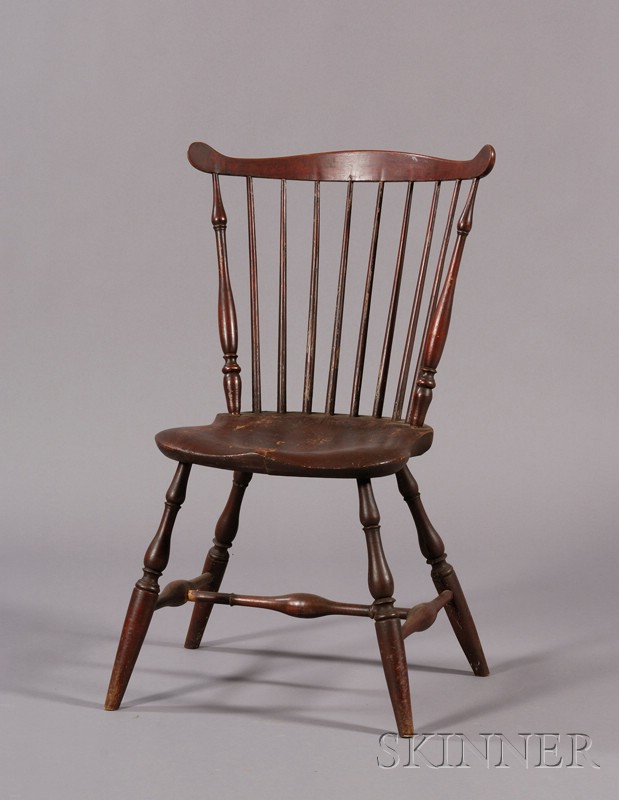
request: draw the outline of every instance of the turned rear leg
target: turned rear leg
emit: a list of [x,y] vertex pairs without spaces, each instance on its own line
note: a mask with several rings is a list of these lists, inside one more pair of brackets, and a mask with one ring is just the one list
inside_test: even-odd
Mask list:
[[454,569],[447,561],[443,541],[430,522],[420,497],[418,485],[408,468],[404,467],[396,475],[399,490],[410,510],[416,525],[421,552],[432,567],[431,577],[439,593],[444,590],[450,590],[453,594],[453,598],[445,607],[449,620],[475,675],[485,676],[490,673],[474,622],[465,597]]
[[407,662],[400,621],[394,607],[394,582],[383,551],[380,533],[380,518],[370,481],[358,479],[360,520],[366,537],[368,556],[368,585],[374,601],[372,611],[382,663],[399,734],[406,737],[414,735]]
[[192,464],[179,463],[174,477],[166,495],[165,507],[159,528],[147,550],[144,559],[143,575],[137,582],[132,593],[120,639],[105,703],[105,710],[116,710],[120,705],[125,692],[155,609],[159,592],[159,579],[167,565],[169,559],[171,536],[177,514],[185,498],[187,484]]
[[[204,564],[203,573],[208,573],[212,576],[209,585],[209,591],[218,591],[220,587],[229,559],[229,551],[238,530],[241,505],[245,490],[254,474],[247,472],[234,472],[232,489],[225,507],[216,525],[213,545],[208,553]],[[213,602],[201,602],[195,604],[185,642],[185,648],[194,649],[199,647],[213,607]]]

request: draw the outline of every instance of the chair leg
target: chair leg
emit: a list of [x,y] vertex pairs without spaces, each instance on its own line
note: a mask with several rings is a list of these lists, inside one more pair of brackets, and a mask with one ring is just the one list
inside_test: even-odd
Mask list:
[[169,560],[171,536],[177,514],[185,498],[188,479],[191,469],[191,464],[179,463],[172,481],[166,495],[165,507],[159,528],[147,550],[144,559],[143,576],[137,582],[132,593],[120,639],[105,703],[105,710],[117,710],[121,703],[153,615],[159,594],[159,580]]
[[446,589],[453,591],[453,598],[445,607],[450,623],[475,675],[480,676],[488,676],[489,670],[476,628],[465,597],[454,569],[446,560],[446,554],[442,539],[430,522],[421,500],[418,485],[407,466],[396,474],[399,491],[410,509],[416,526],[421,551],[432,568],[431,576],[439,593]]
[[374,601],[372,608],[380,654],[399,734],[404,737],[411,737],[414,733],[407,661],[401,630],[401,623],[395,611],[393,594],[394,586],[393,579],[383,551],[380,533],[380,516],[375,500],[370,480],[358,479],[360,521],[365,532],[368,554],[368,585]]
[[[208,587],[210,591],[218,591],[220,587],[229,559],[229,550],[238,531],[240,510],[245,490],[254,474],[238,471],[233,474],[233,484],[225,507],[216,525],[213,545],[208,552],[203,569],[203,573],[210,573],[212,577]],[[195,649],[199,647],[214,604],[206,602],[195,603],[184,646],[189,649]]]

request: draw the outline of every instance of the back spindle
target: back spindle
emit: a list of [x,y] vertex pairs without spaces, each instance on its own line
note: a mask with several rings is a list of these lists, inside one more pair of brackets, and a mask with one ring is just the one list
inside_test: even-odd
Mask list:
[[261,384],[260,361],[260,339],[259,316],[258,287],[255,215],[253,184],[252,178],[248,176],[246,182],[248,218],[249,263],[250,275],[250,307],[251,329],[252,373],[252,412],[261,412]]
[[312,409],[315,365],[317,327],[318,288],[319,270],[320,231],[320,182],[315,180],[314,187],[313,232],[312,243],[310,289],[308,320],[303,400],[303,413],[310,413]]
[[353,182],[351,178],[348,182],[346,199],[345,216],[338,283],[334,324],[328,381],[325,411],[328,415],[334,413],[340,354],[344,305],[350,234],[353,193]]
[[380,363],[373,410],[373,417],[381,417],[383,408],[395,328],[408,234],[414,183],[409,181],[407,191],[400,237],[386,327]]
[[449,328],[456,283],[461,260],[467,236],[472,228],[473,210],[479,180],[477,177],[472,183],[467,200],[457,225],[457,237],[448,270],[438,302],[432,315],[426,338],[422,345],[421,358],[421,366],[412,393],[411,412],[408,421],[414,426],[420,426],[424,424],[426,414],[432,398],[432,394],[435,387],[435,376],[444,348]]
[[378,187],[369,257],[364,294],[360,328],[355,365],[350,415],[358,416],[359,412],[360,396],[367,343],[368,328],[373,286],[380,225],[384,190],[384,182],[379,182]]
[[218,174],[213,173],[213,206],[211,219],[216,239],[219,279],[218,308],[218,318],[219,336],[224,358],[223,377],[224,391],[229,414],[239,414],[241,406],[241,380],[240,373],[241,369],[237,361],[237,343],[238,337],[236,312],[229,274],[226,238],[227,217],[222,201]]
[[287,271],[287,186],[285,178],[281,181],[280,196],[280,241],[279,256],[280,262],[279,285],[279,313],[278,336],[278,375],[277,398],[277,411],[285,414],[287,405]]

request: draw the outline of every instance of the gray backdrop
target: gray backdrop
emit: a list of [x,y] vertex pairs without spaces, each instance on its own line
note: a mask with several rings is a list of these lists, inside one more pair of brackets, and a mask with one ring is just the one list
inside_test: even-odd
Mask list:
[[[226,797],[450,796],[475,797],[500,791],[503,797],[610,797],[617,770],[615,518],[617,358],[617,4],[609,2],[398,1],[119,2],[8,0],[1,11],[2,137],[2,395],[3,486],[1,791],[2,798],[162,798],[181,793]],[[207,422],[222,406],[207,179],[186,164],[185,147],[199,138],[230,154],[252,156],[369,147],[469,158],[487,141],[498,149],[497,168],[482,186],[452,329],[429,422],[436,428],[435,446],[416,469],[432,519],[443,534],[476,617],[493,675],[484,681],[472,677],[446,621],[408,642],[415,717],[421,732],[586,733],[600,769],[402,769],[378,769],[378,735],[394,728],[372,631],[361,621],[335,618],[306,622],[240,609],[215,611],[211,625],[212,650],[182,650],[187,609],[163,611],[155,620],[122,709],[115,715],[100,710],[129,591],[158,518],[172,466],[151,443],[156,430],[176,424]],[[354,484],[257,479],[250,489],[225,588],[246,593],[309,591],[361,602],[366,597],[364,544],[357,522]],[[203,471],[193,477],[166,578],[196,575],[229,484],[229,474]],[[403,603],[429,599],[432,588],[406,513],[390,481],[377,484],[388,550]]]

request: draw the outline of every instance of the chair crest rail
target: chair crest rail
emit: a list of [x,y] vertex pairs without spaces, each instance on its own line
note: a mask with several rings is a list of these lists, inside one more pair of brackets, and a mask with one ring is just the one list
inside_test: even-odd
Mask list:
[[404,152],[373,150],[336,151],[271,158],[236,158],[223,155],[205,143],[195,142],[189,147],[188,158],[193,167],[205,172],[225,175],[313,181],[362,181],[377,182],[438,181],[481,178],[491,171],[495,162],[495,152],[493,146],[485,145],[473,159],[462,161],[452,160]]

